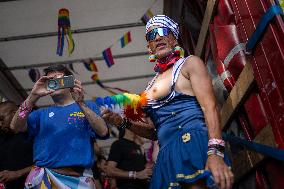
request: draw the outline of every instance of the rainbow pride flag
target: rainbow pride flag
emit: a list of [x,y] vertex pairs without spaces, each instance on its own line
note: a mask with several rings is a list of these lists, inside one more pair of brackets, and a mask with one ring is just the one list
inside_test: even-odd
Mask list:
[[144,24],[146,25],[149,20],[154,16],[150,9],[148,9],[146,13],[143,15],[141,19]]
[[95,60],[90,59],[88,62],[84,60],[83,59],[83,63],[85,67],[88,71],[91,71],[98,72],[97,66],[96,65],[94,61]]
[[114,65],[114,62],[111,50],[110,48],[106,48],[108,49],[104,50],[102,54],[103,54],[103,58],[104,58],[108,67],[112,67],[110,66]]
[[124,48],[127,44],[131,42],[131,34],[129,30],[126,34],[124,34],[123,38],[122,36],[120,40],[121,44],[121,48]]
[[60,56],[64,55],[63,54],[64,43],[64,39],[65,37],[68,43],[68,48],[69,56],[73,53],[75,45],[74,41],[72,37],[71,27],[70,23],[69,14],[69,10],[64,8],[63,8],[59,10],[58,15],[58,35],[57,50],[57,54]]

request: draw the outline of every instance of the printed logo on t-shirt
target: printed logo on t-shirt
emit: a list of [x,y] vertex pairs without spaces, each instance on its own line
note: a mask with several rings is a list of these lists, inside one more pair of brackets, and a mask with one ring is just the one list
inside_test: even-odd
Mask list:
[[83,112],[72,112],[74,113],[70,113],[68,119],[68,123],[69,125],[73,125],[77,128],[81,130],[83,130],[85,127],[84,120],[85,122],[85,116]]
[[72,117],[77,117],[75,116],[81,117],[85,117],[85,116],[83,112],[73,112],[72,114],[71,112],[69,116]]
[[50,118],[54,116],[54,112],[50,112],[49,115]]

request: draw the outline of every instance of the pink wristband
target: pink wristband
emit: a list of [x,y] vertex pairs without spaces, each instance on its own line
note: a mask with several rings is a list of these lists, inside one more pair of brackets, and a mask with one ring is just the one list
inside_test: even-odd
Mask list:
[[19,111],[19,117],[23,119],[26,117],[29,112],[31,112],[32,108],[27,106],[27,104],[25,100],[21,105]]
[[225,141],[221,139],[213,138],[214,139],[209,139],[208,144],[208,146],[213,145],[220,145],[225,147]]

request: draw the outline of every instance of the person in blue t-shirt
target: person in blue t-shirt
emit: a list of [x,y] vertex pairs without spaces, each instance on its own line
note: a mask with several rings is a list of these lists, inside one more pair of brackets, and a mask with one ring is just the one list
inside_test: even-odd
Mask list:
[[[33,149],[33,156],[34,166],[26,181],[26,188],[32,188],[36,187],[40,184],[44,184],[61,188],[67,187],[76,188],[80,187],[87,188],[92,188],[94,187],[91,169],[93,163],[94,155],[92,139],[99,137],[108,137],[108,131],[107,125],[101,117],[98,106],[93,101],[84,101],[84,91],[82,87],[81,82],[76,79],[74,81],[75,84],[73,88],[60,89],[55,91],[46,89],[46,83],[49,79],[58,78],[72,74],[65,66],[61,65],[48,67],[44,70],[45,74],[35,84],[30,94],[21,106],[13,118],[10,128],[17,132],[28,130],[29,136],[34,140]],[[50,95],[55,104],[45,108],[41,108],[32,112],[31,111],[38,99],[46,95]],[[40,179],[42,183],[37,182]]]

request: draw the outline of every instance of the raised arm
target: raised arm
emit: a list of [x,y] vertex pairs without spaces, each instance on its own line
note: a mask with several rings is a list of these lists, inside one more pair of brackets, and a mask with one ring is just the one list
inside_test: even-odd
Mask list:
[[77,80],[75,80],[75,85],[71,92],[73,99],[76,101],[86,117],[86,118],[92,127],[95,132],[100,136],[102,137],[108,134],[108,130],[107,126],[104,120],[86,105],[84,101],[84,91],[82,87],[81,82]]
[[25,101],[24,101],[15,114],[11,122],[10,127],[13,131],[18,132],[22,132],[27,130],[27,122],[28,116],[38,99],[42,97],[50,94],[55,91],[49,90],[47,90],[45,86],[45,82],[50,78],[46,76],[43,76],[35,83],[31,92]]

